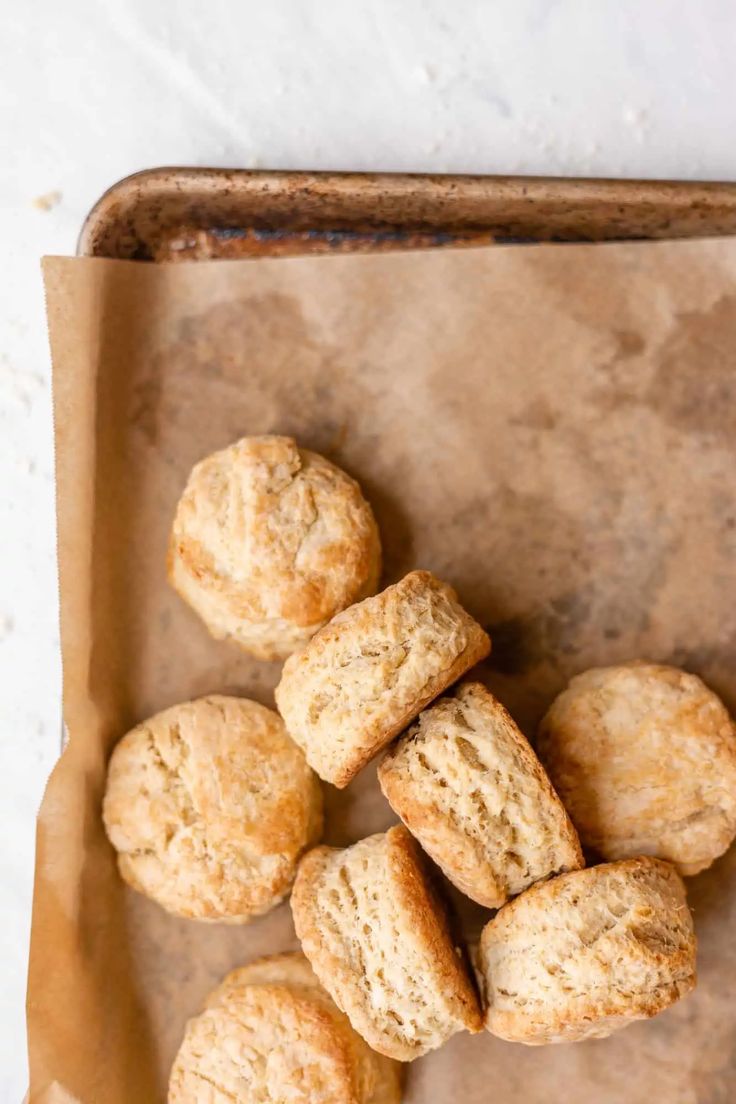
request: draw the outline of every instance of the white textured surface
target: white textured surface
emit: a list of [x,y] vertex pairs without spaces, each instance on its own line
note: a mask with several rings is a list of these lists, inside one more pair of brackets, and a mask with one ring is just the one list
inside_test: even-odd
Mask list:
[[[105,187],[132,170],[163,163],[272,167],[508,172],[736,179],[736,97],[733,93],[736,8],[729,0],[701,0],[696,4],[633,0],[401,0],[176,0],[5,0],[0,37],[0,235],[5,259],[0,269],[0,661],[0,806],[4,820],[0,864],[0,957],[0,1101],[19,1102],[25,1083],[22,1007],[32,872],[33,817],[58,746],[60,689],[55,575],[49,370],[38,259],[45,252],[72,252],[84,214]],[[49,211],[34,205],[34,198],[51,194]]]

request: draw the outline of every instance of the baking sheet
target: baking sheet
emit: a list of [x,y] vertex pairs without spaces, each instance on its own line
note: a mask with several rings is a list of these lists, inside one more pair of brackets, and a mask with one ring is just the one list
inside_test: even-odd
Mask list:
[[[164,582],[164,548],[176,498],[194,461],[245,433],[282,432],[331,457],[360,480],[377,513],[386,552],[386,583],[418,565],[447,578],[494,637],[493,658],[478,670],[528,733],[568,675],[590,665],[640,656],[679,663],[703,675],[735,707],[736,625],[734,584],[736,409],[736,242],[722,241],[647,244],[513,247],[382,256],[304,258],[159,266],[105,260],[49,259],[45,272],[54,365],[65,718],[71,741],[49,784],[40,817],[28,1004],[32,1102],[98,1104],[164,1099],[167,1070],[187,1019],[226,969],[255,955],[296,946],[287,905],[243,928],[178,921],[121,886],[98,818],[106,755],[130,724],[171,703],[211,691],[238,692],[270,703],[279,665],[251,662],[227,643],[216,643]],[[576,1104],[721,1104],[736,1094],[736,948],[736,859],[733,852],[689,884],[700,941],[697,993],[651,1023],[636,1025],[607,1041],[534,1049],[465,1034],[408,1069],[407,1101],[515,1101]],[[394,821],[369,768],[343,793],[328,788],[328,842],[346,843]],[[471,940],[488,915],[455,896]]]
[[79,240],[79,254],[122,259],[172,259],[172,246],[186,246],[186,232],[204,232],[205,239],[188,254],[199,259],[215,246],[213,234],[265,231],[268,238],[234,247],[275,250],[279,233],[290,252],[312,252],[321,235],[344,231],[370,234],[377,249],[385,232],[408,236],[408,245],[414,235],[439,234],[441,238],[488,232],[496,240],[581,241],[690,238],[736,234],[736,183],[716,182],[534,177],[493,175],[328,172],[162,167],[140,171],[117,182],[101,197],[87,216]]

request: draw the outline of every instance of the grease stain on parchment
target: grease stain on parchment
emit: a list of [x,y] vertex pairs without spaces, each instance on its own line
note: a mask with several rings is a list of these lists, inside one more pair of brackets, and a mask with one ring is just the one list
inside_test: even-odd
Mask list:
[[[170,343],[154,354],[133,388],[131,398],[131,418],[152,446],[159,445],[162,435],[183,434],[192,421],[196,422],[198,452],[209,445],[201,441],[203,428],[214,449],[248,433],[281,432],[296,435],[311,423],[315,407],[329,408],[333,394],[329,379],[335,374],[335,351],[329,344],[316,340],[296,299],[278,292],[218,304],[200,314],[181,319]],[[248,417],[251,413],[246,398],[251,387],[265,406],[258,409],[257,424]],[[344,425],[344,419],[324,428],[324,438],[337,438]],[[217,411],[212,425],[208,427],[208,409]]]
[[662,343],[651,351],[651,363],[638,370],[626,362],[644,352],[644,345],[639,335],[628,331],[613,331],[614,347],[607,363],[607,379],[596,395],[597,406],[604,415],[639,408],[648,411],[677,433],[723,442],[731,440],[736,430],[736,294],[724,294],[705,310],[683,310],[674,316],[675,323]]
[[722,295],[708,310],[682,312],[678,317],[678,326],[657,353],[655,373],[645,395],[645,401],[674,428],[689,433],[702,434],[731,441],[736,430],[736,294]]

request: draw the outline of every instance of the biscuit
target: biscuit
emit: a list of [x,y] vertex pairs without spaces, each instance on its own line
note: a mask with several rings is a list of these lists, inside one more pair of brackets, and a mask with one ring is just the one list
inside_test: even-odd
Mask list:
[[399,1104],[401,1097],[399,1064],[373,1052],[356,1033],[319,984],[304,956],[295,952],[257,960],[229,974],[206,1001],[205,1010],[188,1023],[183,1042],[171,1069],[168,1104],[231,1104],[234,1100],[270,1104]]
[[736,833],[736,729],[722,702],[695,676],[671,667],[634,662],[623,666],[592,669],[572,679],[567,689],[557,697],[541,723],[537,750],[579,833],[583,845],[608,860],[649,853],[673,863],[684,876],[706,868],[729,847]]
[[355,1030],[379,1053],[407,1062],[438,1047],[462,1028],[479,1031],[481,1021],[476,994],[459,948],[454,945],[443,906],[427,876],[419,847],[404,826],[396,826],[385,833],[369,837],[344,850],[322,847],[310,851],[301,862],[292,894],[293,921],[304,951],[320,981],[347,1016]]
[[199,462],[193,470],[178,505],[169,543],[168,572],[171,584],[199,615],[215,638],[230,638],[259,659],[283,659],[299,647],[340,610],[376,591],[381,568],[380,540],[373,514],[357,483],[325,458],[300,448],[290,437],[267,436],[245,438]]
[[605,1037],[633,1021],[654,1016],[693,989],[695,982],[695,935],[682,881],[673,866],[647,856],[572,872],[532,887],[500,910],[483,930],[480,946],[480,967],[487,1003],[484,1023],[490,1032],[506,1040],[534,1045]]
[[290,987],[315,988],[319,990],[325,1000],[331,1000],[322,988],[307,959],[303,953],[296,951],[270,955],[255,959],[243,966],[234,969],[226,975],[222,982],[209,994],[205,1001],[205,1007],[209,1008],[222,1003],[229,993],[247,985],[286,985]]
[[347,609],[321,630],[302,652],[287,659],[275,697],[291,736],[304,750],[308,761],[322,778],[341,788],[430,702],[491,650],[488,635],[459,604],[454,590],[426,571],[414,571],[376,596]]
[[483,906],[497,908],[538,880],[584,866],[577,834],[533,751],[504,707],[479,683],[463,683],[452,696],[442,697],[422,713],[415,724],[388,749],[378,769],[379,783],[389,803],[424,848],[458,889]]
[[110,761],[102,813],[107,833],[118,854],[118,868],[125,881],[176,915],[198,919],[243,922],[270,909],[288,893],[301,852],[321,837],[322,805],[320,786],[299,748],[289,739],[279,715],[257,703],[233,697],[211,696],[169,708],[136,727],[117,744]]

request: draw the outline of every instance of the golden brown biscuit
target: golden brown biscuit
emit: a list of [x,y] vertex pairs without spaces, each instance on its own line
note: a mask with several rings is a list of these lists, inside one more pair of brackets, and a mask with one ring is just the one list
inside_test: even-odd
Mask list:
[[426,571],[413,571],[393,586],[339,614],[312,639],[304,650],[286,661],[275,698],[291,735],[304,750],[308,761],[322,778],[341,788],[430,702],[491,650],[488,635],[459,604],[454,590]]
[[229,637],[260,659],[283,659],[308,640],[333,614],[376,591],[381,567],[380,539],[372,512],[357,483],[322,456],[298,448],[293,438],[265,436],[246,438],[204,459],[194,467],[178,505],[169,544],[168,569],[171,584],[201,617],[215,638]]
[[296,987],[317,988],[325,1001],[330,1001],[329,997],[321,987],[305,955],[298,951],[269,955],[255,959],[240,967],[233,969],[208,996],[205,1001],[206,1008],[223,1003],[223,999],[232,991],[247,985],[287,985],[291,988]]
[[257,960],[229,974],[206,1001],[205,1011],[188,1023],[185,1037],[174,1063],[169,1082],[169,1104],[232,1104],[234,1100],[261,1104],[399,1104],[401,1097],[399,1064],[373,1052],[356,1033],[319,984],[306,959],[296,952]]
[[134,728],[117,745],[110,761],[103,813],[107,833],[118,854],[119,872],[130,885],[179,916],[241,923],[274,907],[288,892],[302,851],[321,837],[322,805],[319,783],[275,712],[249,700],[215,695],[169,708]]
[[317,976],[359,1034],[379,1053],[407,1062],[437,1047],[463,1028],[476,1032],[481,1025],[477,997],[459,949],[452,942],[444,907],[429,881],[418,846],[403,825],[370,837],[344,850],[319,846],[302,859],[292,895],[292,909],[297,934]]
[[695,986],[695,935],[682,881],[673,866],[647,856],[580,870],[536,885],[502,908],[483,930],[480,948],[480,965],[487,1003],[485,1022],[488,1031],[506,1040],[534,1045],[604,1037],[635,1020],[652,1017],[686,994]]
[[592,669],[576,677],[551,706],[540,727],[537,751],[579,832],[582,843],[608,860],[649,853],[674,863],[682,874],[692,875],[707,867],[728,848],[736,833],[736,734],[732,720],[720,700],[695,676],[671,667],[633,662],[624,666]]
[[422,713],[415,724],[388,749],[378,769],[379,783],[390,805],[445,874],[462,892],[486,907],[497,908],[533,883],[554,874],[584,866],[577,834],[533,751],[504,707],[480,683],[464,683],[451,695],[441,698]]

